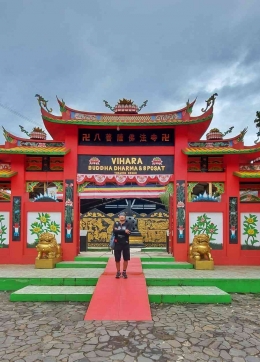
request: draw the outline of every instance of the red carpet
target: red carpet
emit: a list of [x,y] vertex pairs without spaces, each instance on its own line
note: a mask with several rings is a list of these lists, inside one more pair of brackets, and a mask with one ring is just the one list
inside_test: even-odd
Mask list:
[[99,279],[86,314],[84,320],[123,321],[150,321],[152,320],[146,284],[144,275],[142,271],[142,266],[139,258],[134,258],[130,260],[127,271],[128,279],[116,279],[115,276],[116,272],[114,259],[112,257],[108,262],[108,263],[104,272]]

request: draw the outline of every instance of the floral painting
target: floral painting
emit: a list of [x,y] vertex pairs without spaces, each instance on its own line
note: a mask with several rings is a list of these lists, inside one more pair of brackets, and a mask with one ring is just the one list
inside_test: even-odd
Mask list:
[[73,180],[65,180],[65,231],[65,243],[72,243],[73,241],[73,237],[72,239],[73,233],[73,216],[74,212],[73,191],[74,189]]
[[210,245],[212,249],[223,249],[223,213],[214,213],[210,212],[208,213],[190,213],[189,218],[190,232],[189,237],[190,245],[195,235],[203,234],[207,234],[210,239]]
[[29,212],[27,221],[27,247],[32,248],[36,246],[39,240],[39,237],[42,233],[47,232],[54,234],[56,239],[58,243],[61,243],[61,212]]
[[241,249],[246,250],[260,250],[260,213],[241,213]]
[[0,213],[0,248],[8,248],[9,242],[9,212],[4,212]]

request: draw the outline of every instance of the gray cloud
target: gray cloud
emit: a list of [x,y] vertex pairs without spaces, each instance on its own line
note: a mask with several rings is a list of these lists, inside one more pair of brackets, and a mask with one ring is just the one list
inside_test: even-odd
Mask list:
[[[147,111],[165,111],[182,107],[188,99],[198,98],[194,111],[194,116],[200,114],[205,101],[214,91],[219,94],[215,107],[214,119],[211,125],[224,131],[232,125],[236,126],[232,135],[237,134],[246,125],[250,126],[245,142],[251,145],[256,137],[256,129],[253,123],[256,111],[260,109],[260,84],[259,80],[260,60],[259,53],[260,25],[259,21],[260,9],[258,0],[241,1],[237,0],[196,0],[177,1],[173,0],[104,1],[34,0],[0,0],[0,43],[1,47],[0,68],[1,87],[0,92],[0,103],[17,111],[37,124],[42,124],[38,104],[34,97],[35,93],[42,94],[53,108],[55,113],[60,114],[55,98],[56,94],[73,108],[96,111],[106,111],[102,99],[107,99],[111,104],[115,104],[119,98],[128,97],[141,104],[143,100],[148,99]],[[22,124],[30,130],[33,124],[0,107],[0,124],[15,134],[20,134],[18,125]]]

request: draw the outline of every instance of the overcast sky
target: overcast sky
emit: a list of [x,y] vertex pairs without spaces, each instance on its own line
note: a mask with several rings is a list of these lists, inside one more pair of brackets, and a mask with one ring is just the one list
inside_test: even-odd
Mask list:
[[[188,99],[198,98],[193,115],[200,115],[206,99],[215,92],[219,94],[215,106],[214,118],[210,127],[218,127],[224,133],[230,126],[235,126],[232,136],[237,134],[246,126],[250,127],[244,141],[247,145],[255,143],[257,129],[254,124],[255,114],[260,107],[260,0],[73,0],[0,0],[0,124],[16,135],[21,135],[18,125],[23,125],[29,132],[35,126],[42,125],[40,110],[34,94],[38,93],[48,100],[54,114],[60,114],[56,100],[56,96],[63,98],[68,106],[75,109],[99,112],[108,112],[103,103],[104,98],[114,107],[119,98],[130,98],[140,105],[148,98],[147,106],[142,112],[170,111],[183,107]],[[0,143],[5,140],[1,134]]]

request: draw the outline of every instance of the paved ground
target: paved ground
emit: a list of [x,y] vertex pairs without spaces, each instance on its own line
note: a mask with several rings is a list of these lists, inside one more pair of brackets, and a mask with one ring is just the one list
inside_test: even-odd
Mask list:
[[215,305],[152,305],[153,322],[83,322],[88,303],[9,303],[9,293],[0,292],[0,362],[33,362],[37,361],[52,362],[60,361],[65,362],[104,362],[108,361],[143,362],[157,361],[161,362],[172,361],[186,362],[191,361],[207,361],[260,362],[260,295],[232,295],[233,301],[231,306]]
[[[172,279],[177,278],[208,279],[206,278],[220,279],[224,278],[231,279],[259,279],[260,284],[260,266],[215,266],[213,270],[176,269],[143,269],[146,278],[156,278],[160,279],[163,277]],[[46,269],[35,269],[34,265],[12,265],[8,264],[4,265],[2,263],[1,268],[0,278],[99,278],[104,271],[105,268],[91,268],[87,269],[68,268],[60,269],[62,268]]]

